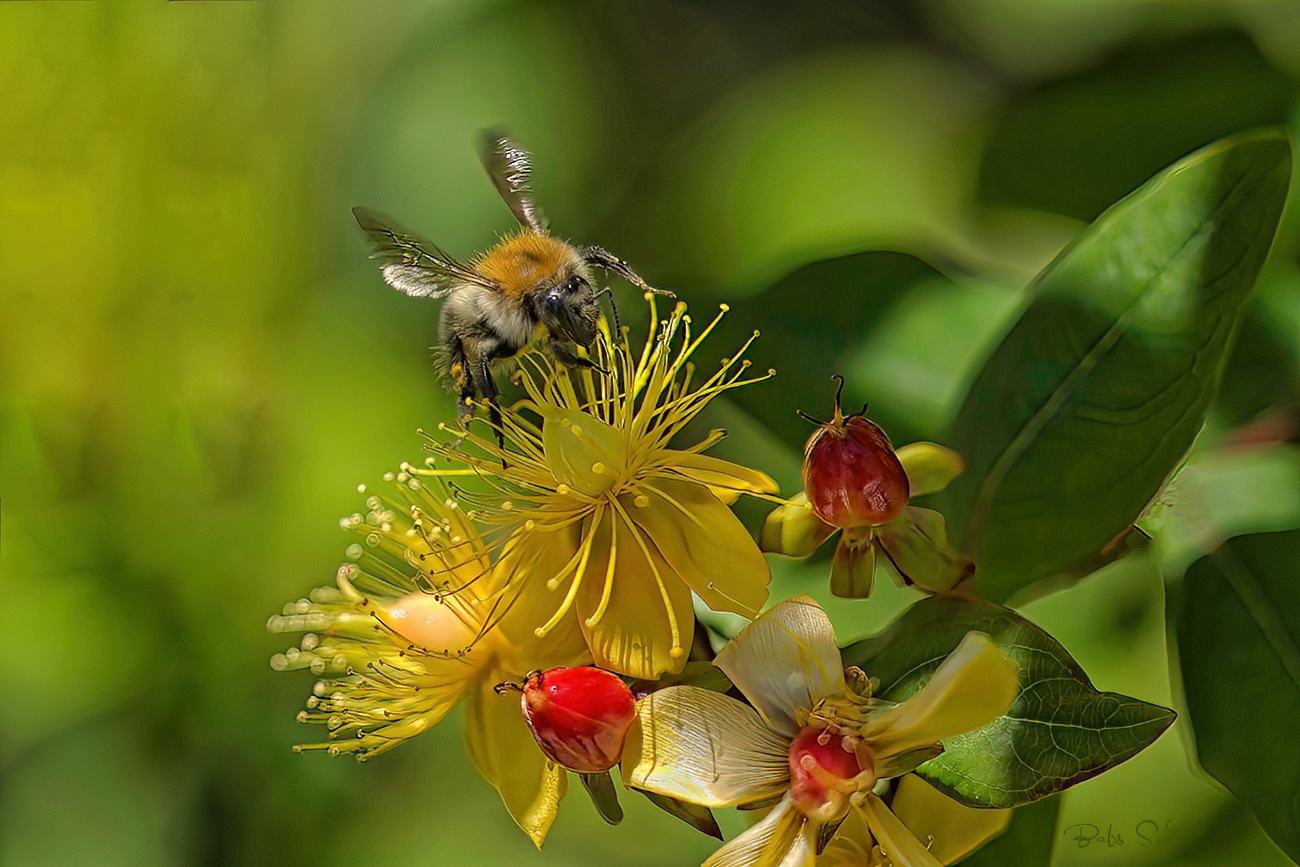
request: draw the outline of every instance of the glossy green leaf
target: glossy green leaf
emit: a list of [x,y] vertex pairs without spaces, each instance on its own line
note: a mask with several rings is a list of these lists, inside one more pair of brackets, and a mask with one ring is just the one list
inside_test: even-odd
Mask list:
[[968,469],[945,493],[954,532],[977,562],[976,588],[983,597],[1001,601],[1078,560],[1094,555],[1133,523],[1192,444],[1216,391],[1239,321],[1273,237],[1290,178],[1290,145],[1284,133],[1265,129],[1218,142],[1186,158],[1107,211],[1035,280],[1026,310],[984,366],[967,396],[948,444],[966,458]]
[[1185,698],[1200,764],[1254,813],[1264,830],[1294,860],[1300,861],[1300,741],[1296,736],[1300,710],[1300,530],[1235,537],[1189,568],[1180,586],[1172,587],[1171,604]]
[[1054,638],[1015,612],[990,603],[947,597],[935,597],[915,603],[882,633],[844,648],[845,665],[857,665],[880,682],[880,696],[898,702],[919,691],[942,661],[970,630],[987,633],[1017,666],[1022,691],[1006,714],[980,729],[944,741],[945,753],[921,766],[916,773],[962,803],[983,807],[1012,807],[1035,801],[1089,778],[1124,761],[1150,744],[1171,724],[1176,714],[1171,710],[1128,697],[1096,690],[1080,667]]
[[1020,808],[1015,811],[1006,830],[1001,834],[961,863],[965,867],[1041,867],[1050,863],[1055,840],[1055,834],[1061,799],[1050,797]]

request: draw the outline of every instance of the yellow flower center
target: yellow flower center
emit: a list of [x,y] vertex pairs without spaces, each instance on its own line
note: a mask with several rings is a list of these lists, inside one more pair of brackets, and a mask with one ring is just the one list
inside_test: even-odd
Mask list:
[[478,641],[479,627],[453,608],[430,594],[416,592],[400,598],[385,608],[378,607],[376,613],[380,620],[398,636],[412,644],[438,655],[457,656],[464,660],[483,655],[483,642]]
[[577,409],[549,406],[544,408],[545,415],[542,433],[545,460],[557,482],[587,496],[599,496],[611,490],[625,470],[627,462],[627,444],[624,435],[611,425]]

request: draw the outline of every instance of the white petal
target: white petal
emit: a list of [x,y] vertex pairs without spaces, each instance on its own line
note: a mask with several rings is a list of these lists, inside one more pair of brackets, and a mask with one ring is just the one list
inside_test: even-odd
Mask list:
[[651,693],[638,702],[639,742],[634,742],[635,732],[630,734],[623,761],[629,785],[708,807],[724,807],[756,801],[783,792],[789,785],[788,740],[773,732],[748,705],[714,691],[691,686],[673,686]]
[[815,840],[816,832],[814,826],[805,822],[800,832],[780,862],[778,867],[812,867],[814,860]]
[[[703,867],[787,867],[788,856],[796,854],[801,841],[806,841],[805,820],[787,794],[762,820],[727,843],[705,861]],[[804,861],[791,862],[790,867],[804,867],[806,856]]]
[[942,863],[928,850],[879,797],[869,794],[862,807],[871,833],[875,838],[886,857],[896,867],[943,867]]
[[918,748],[982,727],[1005,713],[1019,693],[1020,686],[1015,666],[986,634],[971,631],[936,670],[928,683],[916,694],[890,710],[872,716],[865,733],[874,752],[883,756]]
[[806,595],[775,605],[729,641],[715,661],[773,728],[792,738],[800,731],[802,715],[821,699],[844,692],[843,664],[830,621],[818,604]]

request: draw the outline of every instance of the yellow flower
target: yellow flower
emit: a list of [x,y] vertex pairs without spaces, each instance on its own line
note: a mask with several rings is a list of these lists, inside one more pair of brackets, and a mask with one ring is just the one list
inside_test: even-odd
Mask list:
[[[343,518],[342,525],[365,540],[348,548],[349,561],[338,569],[336,588],[319,588],[270,619],[267,627],[277,633],[306,633],[299,646],[271,659],[276,670],[307,669],[321,678],[298,719],[327,726],[330,740],[295,748],[354,755],[359,761],[375,756],[432,727],[462,698],[467,700],[465,727],[470,753],[479,771],[497,789],[515,821],[540,847],[566,789],[565,773],[546,759],[533,741],[515,698],[494,694],[494,684],[520,678],[529,670],[584,663],[590,658],[577,626],[537,639],[516,594],[502,594],[507,578],[521,568],[519,552],[507,548],[494,563],[480,534],[455,501],[431,489],[405,469],[385,477],[395,485],[402,502],[371,495],[367,513]],[[534,568],[554,570],[565,553],[554,546],[528,552]]]
[[[1009,809],[978,809],[965,806],[946,796],[913,773],[899,779],[889,809],[911,836],[924,843],[930,855],[941,864],[951,864],[967,856],[1005,829],[1013,811]],[[896,862],[884,842],[876,839],[860,813],[852,810],[825,851],[815,859],[817,867],[895,867],[903,862]]]
[[639,702],[640,739],[632,738],[624,759],[630,785],[708,807],[738,806],[780,799],[764,819],[725,845],[706,862],[707,867],[791,866],[811,864],[814,854],[850,813],[856,813],[896,867],[938,867],[939,863],[873,791],[877,781],[902,776],[942,751],[941,740],[983,726],[1005,712],[1020,690],[1014,666],[985,634],[970,632],[917,694],[897,705],[871,696],[872,683],[857,669],[844,670],[829,619],[813,600],[802,596],[771,608],[731,640],[714,661],[753,705],[695,686],[673,686],[650,694]]
[[[568,552],[561,565],[543,578],[548,592],[530,599],[538,637],[561,627],[576,612],[596,665],[633,677],[650,679],[683,666],[694,620],[691,591],[712,609],[754,617],[766,600],[769,569],[754,540],[727,506],[741,493],[770,494],[777,488],[767,475],[702,453],[724,435],[718,429],[686,449],[669,448],[670,442],[716,395],[768,377],[743,378],[749,362],[740,358],[750,341],[701,383],[695,384],[692,357],[720,316],[695,337],[684,304],[677,304],[665,321],[659,321],[653,296],[649,296],[651,330],[639,355],[631,349],[624,331],[615,339],[603,331],[590,349],[593,367],[572,372],[538,354],[524,355],[517,377],[528,398],[502,410],[505,450],[497,446],[494,431],[485,436],[464,429],[455,443],[433,442],[430,448],[451,467],[432,457],[421,473],[438,476],[477,475],[492,491],[475,502],[474,518],[487,526],[495,544],[526,551],[550,545]],[[545,573],[525,557],[522,571],[510,579],[516,590]]]

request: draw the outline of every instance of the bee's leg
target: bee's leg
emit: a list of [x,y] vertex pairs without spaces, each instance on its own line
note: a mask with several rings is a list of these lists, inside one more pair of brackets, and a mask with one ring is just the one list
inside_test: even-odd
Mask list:
[[499,447],[504,451],[505,447],[504,442],[503,422],[498,403],[499,392],[490,370],[491,359],[485,354],[471,366],[473,386],[484,396],[488,403],[489,411],[489,421],[495,432]]
[[453,384],[460,391],[457,406],[457,420],[459,427],[463,430],[473,413],[472,400],[478,395],[474,379],[470,374],[471,367],[461,340],[453,339],[447,341],[444,345],[446,353],[446,362]]
[[622,328],[617,308],[612,290],[608,286],[594,293],[594,298],[599,298],[604,295],[608,296],[612,315],[613,325],[612,333],[616,342],[622,340]]
[[555,358],[567,367],[589,369],[603,374],[607,372],[590,359],[579,356],[562,341],[551,335],[548,340],[548,349]]
[[587,263],[616,274],[642,291],[676,298],[675,293],[668,290],[660,289],[651,286],[624,261],[599,246],[586,246],[578,248],[579,253]]

